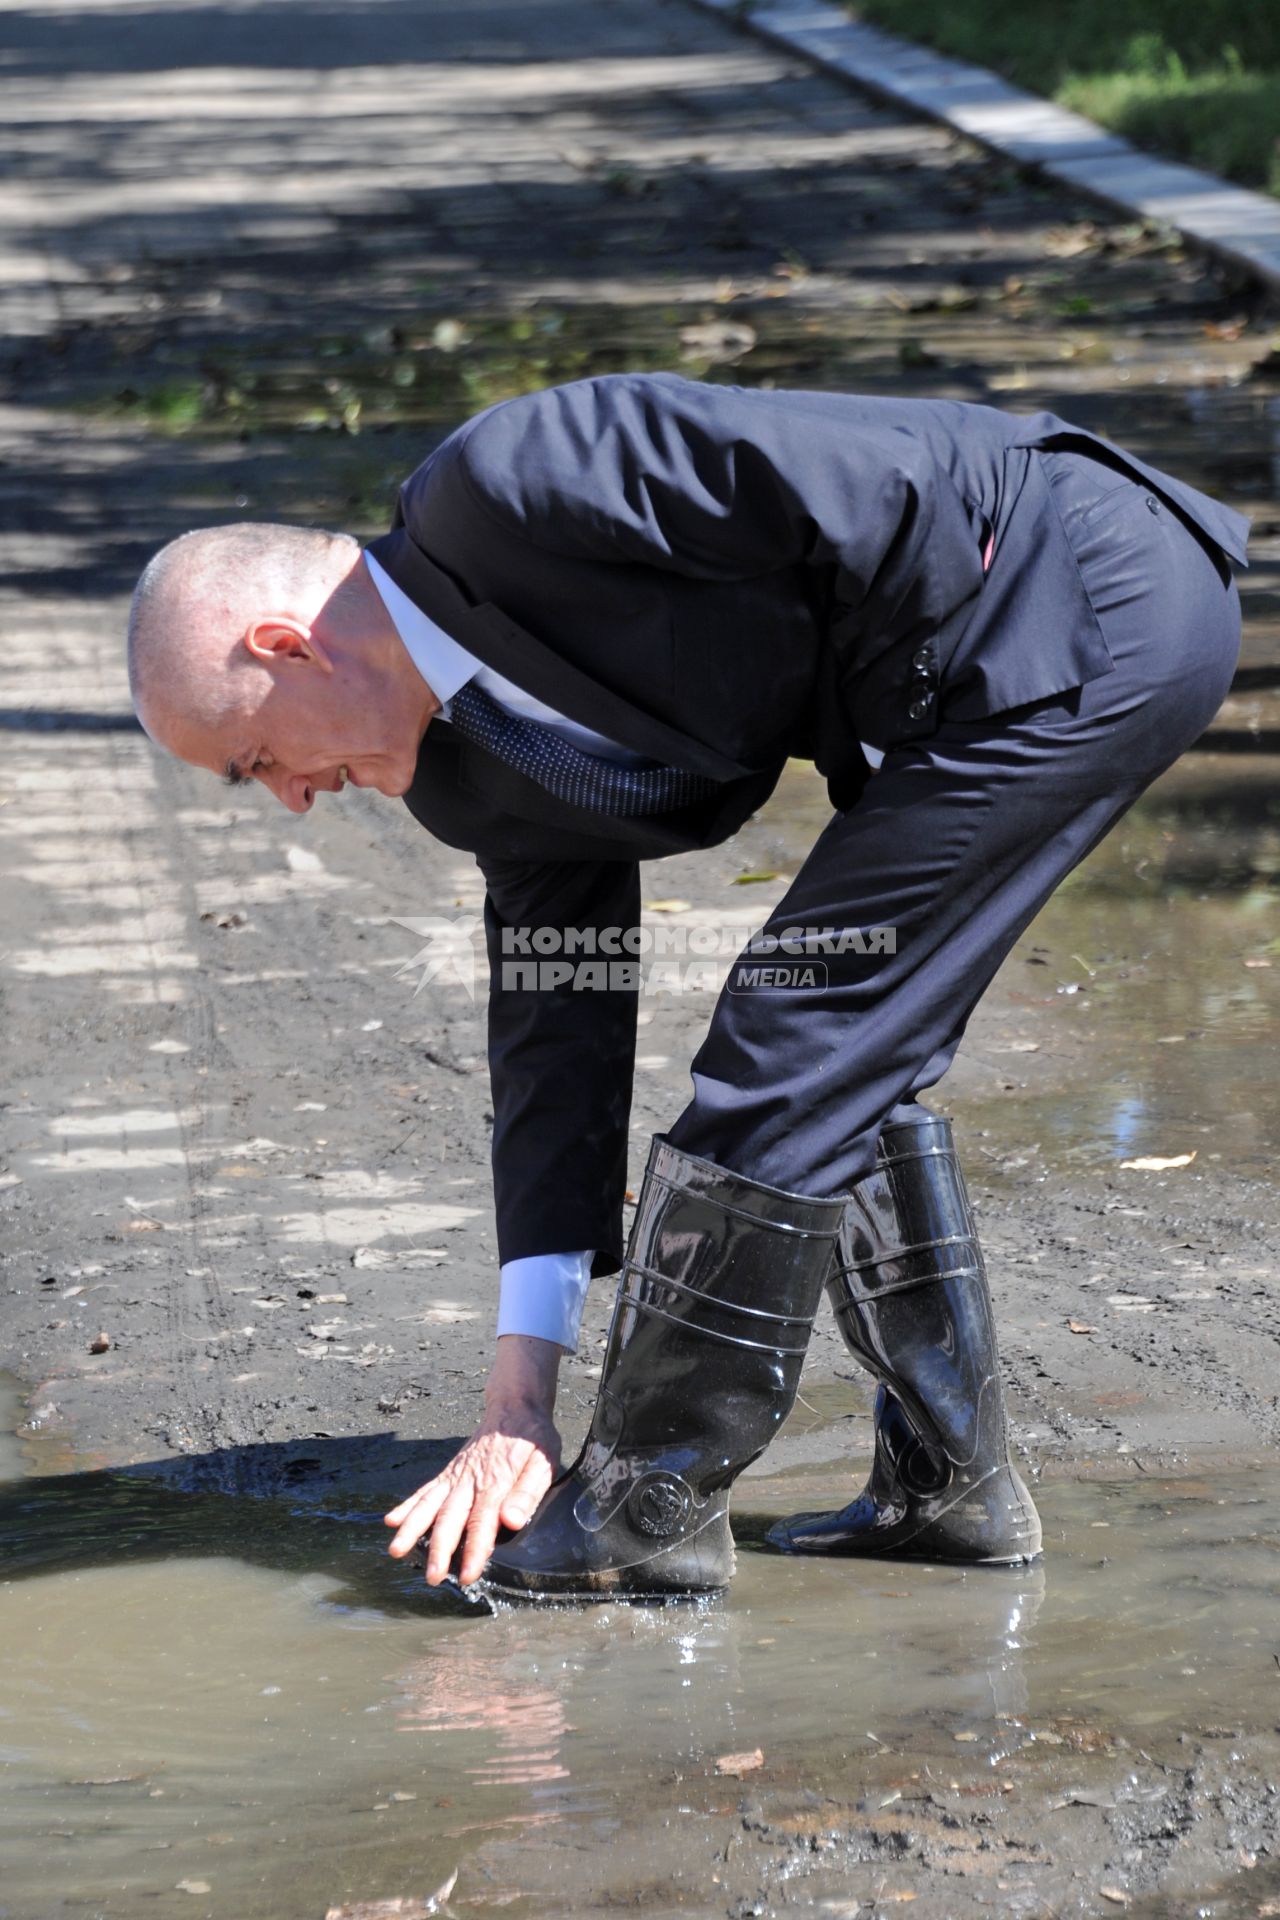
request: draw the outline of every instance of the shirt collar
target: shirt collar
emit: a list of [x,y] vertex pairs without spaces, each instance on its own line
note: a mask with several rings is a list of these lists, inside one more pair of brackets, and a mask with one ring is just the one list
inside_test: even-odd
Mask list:
[[367,549],[363,553],[364,563],[394,626],[414,665],[444,708],[456,692],[479,671],[482,663],[447,634],[407,596]]

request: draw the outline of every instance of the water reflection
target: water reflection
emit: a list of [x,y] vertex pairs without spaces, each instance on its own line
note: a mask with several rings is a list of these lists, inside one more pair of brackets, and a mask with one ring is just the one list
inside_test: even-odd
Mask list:
[[463,1764],[466,1776],[481,1785],[542,1786],[571,1778],[560,1752],[568,1724],[563,1700],[532,1673],[519,1671],[520,1659],[503,1636],[482,1636],[466,1633],[454,1636],[413,1665],[400,1679],[404,1694],[396,1709],[396,1728],[404,1734],[451,1734],[481,1732],[491,1736],[481,1759]]
[[731,1603],[649,1609],[500,1607],[487,1631],[455,1630],[398,1678],[397,1728],[406,1734],[483,1735],[481,1742],[453,1740],[461,1772],[481,1786],[572,1784],[557,1802],[564,1813],[596,1804],[624,1731],[631,1759],[713,1776],[723,1756],[760,1753],[773,1768],[815,1706],[815,1671],[832,1664],[827,1696],[856,1693],[865,1753],[890,1744],[905,1714],[949,1725],[959,1739],[975,1727],[1001,1752],[1017,1745],[1030,1703],[1027,1666],[1047,1585],[1043,1568],[963,1573],[936,1568],[880,1566],[801,1570],[799,1594],[788,1593],[794,1571],[768,1556],[746,1555]]

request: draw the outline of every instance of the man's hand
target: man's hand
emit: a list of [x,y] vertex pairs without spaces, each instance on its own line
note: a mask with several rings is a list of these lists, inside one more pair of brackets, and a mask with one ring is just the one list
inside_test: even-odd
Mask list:
[[384,1516],[386,1524],[398,1529],[388,1551],[401,1558],[429,1531],[430,1537],[426,1574],[428,1585],[438,1585],[445,1579],[460,1539],[467,1537],[458,1579],[465,1586],[479,1578],[495,1544],[499,1525],[517,1530],[529,1519],[554,1478],[560,1459],[560,1438],[552,1422],[561,1346],[531,1336],[507,1335],[498,1340],[495,1363],[485,1389],[486,1414],[479,1427],[441,1473]]

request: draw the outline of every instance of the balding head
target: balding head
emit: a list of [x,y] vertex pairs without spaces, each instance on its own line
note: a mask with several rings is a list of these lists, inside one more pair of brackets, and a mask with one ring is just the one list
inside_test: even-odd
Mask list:
[[163,745],[172,745],[176,728],[218,728],[243,695],[237,676],[256,667],[242,641],[254,621],[266,614],[292,614],[308,625],[359,557],[357,543],[348,536],[322,530],[256,523],[240,523],[186,533],[157,552],[143,573],[133,596],[128,632],[128,671],[134,707],[148,732]]
[[412,781],[420,739],[438,704],[400,639],[356,542],[347,535],[271,524],[244,523],[190,532],[163,548],[146,567],[134,595],[128,628],[128,668],[134,707],[151,738],[180,758],[239,779],[254,773],[294,811],[306,811],[318,791],[338,791],[347,782],[402,794]]

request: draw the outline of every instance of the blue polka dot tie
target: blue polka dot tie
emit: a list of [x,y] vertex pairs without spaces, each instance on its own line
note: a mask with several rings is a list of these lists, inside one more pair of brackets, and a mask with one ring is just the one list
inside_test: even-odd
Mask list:
[[489,752],[567,803],[612,816],[631,817],[673,810],[703,798],[715,789],[716,781],[666,764],[621,765],[579,749],[542,723],[510,715],[473,682],[468,682],[450,698],[448,719],[461,735]]

